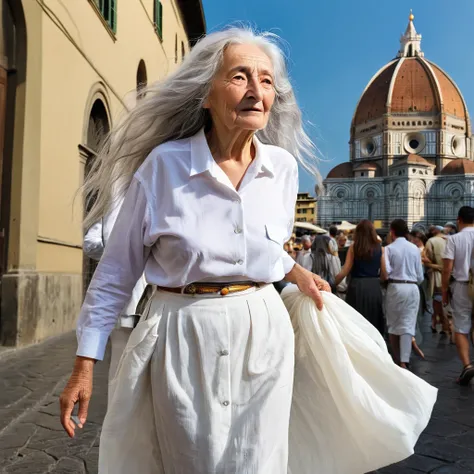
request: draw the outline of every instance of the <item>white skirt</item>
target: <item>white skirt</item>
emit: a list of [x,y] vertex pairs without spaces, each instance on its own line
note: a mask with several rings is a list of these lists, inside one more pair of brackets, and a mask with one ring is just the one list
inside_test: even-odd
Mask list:
[[436,399],[436,389],[392,362],[383,339],[375,328],[356,311],[332,294],[324,294],[325,307],[321,312],[292,285],[284,290],[282,296],[290,313],[294,332],[286,309],[273,287],[269,286],[249,294],[205,299],[160,292],[155,295],[148,313],[133,331],[110,388],[110,403],[101,434],[99,474],[361,474],[401,460],[412,454],[417,438],[428,422]]
[[224,297],[196,297],[160,291],[155,294],[149,309],[131,335],[114,378],[109,385],[109,405],[102,429],[99,460],[99,474],[189,474],[260,473],[283,474],[287,472],[289,422],[294,374],[294,336],[288,312],[272,284],[256,291]]

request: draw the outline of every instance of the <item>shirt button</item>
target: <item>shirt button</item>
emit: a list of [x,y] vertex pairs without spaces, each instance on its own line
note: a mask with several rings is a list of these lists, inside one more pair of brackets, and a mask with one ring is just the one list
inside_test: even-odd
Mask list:
[[230,402],[226,400],[227,401],[223,401],[222,404],[227,407],[230,403]]
[[242,265],[243,264],[243,260],[239,259],[241,260],[239,260],[236,262],[238,265]]
[[227,356],[229,355],[229,351],[227,350],[222,350],[220,353],[221,356]]
[[240,227],[236,227],[234,230],[235,235],[236,234],[240,234],[242,233],[242,229]]

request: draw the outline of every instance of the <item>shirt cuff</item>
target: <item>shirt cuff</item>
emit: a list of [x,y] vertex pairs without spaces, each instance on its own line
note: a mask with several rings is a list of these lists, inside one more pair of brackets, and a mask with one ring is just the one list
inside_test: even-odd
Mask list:
[[78,348],[75,355],[99,360],[103,360],[109,336],[109,332],[102,332],[96,329],[84,328],[78,336]]
[[290,255],[283,249],[282,250],[282,260],[284,272],[285,276],[286,275],[291,271],[296,263]]

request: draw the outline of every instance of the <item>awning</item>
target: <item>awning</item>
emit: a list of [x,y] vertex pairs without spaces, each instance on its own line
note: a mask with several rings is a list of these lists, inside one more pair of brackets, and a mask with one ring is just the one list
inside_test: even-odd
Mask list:
[[342,221],[341,224],[340,224],[336,226],[338,230],[347,231],[354,230],[357,226],[347,221]]
[[327,233],[327,231],[313,224],[306,222],[295,222],[293,227],[310,230],[317,233],[323,234]]

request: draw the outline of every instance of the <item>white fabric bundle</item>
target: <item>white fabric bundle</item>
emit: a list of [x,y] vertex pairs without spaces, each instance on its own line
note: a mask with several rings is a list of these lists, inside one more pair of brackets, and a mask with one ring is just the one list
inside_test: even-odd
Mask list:
[[291,285],[284,289],[282,296],[290,314],[295,332],[296,342],[296,365],[290,427],[289,474],[362,474],[402,460],[413,454],[413,448],[420,434],[428,423],[437,395],[437,390],[410,372],[395,365],[379,332],[359,313],[333,294],[324,293],[324,309],[319,311],[311,299],[301,294],[296,286]]

